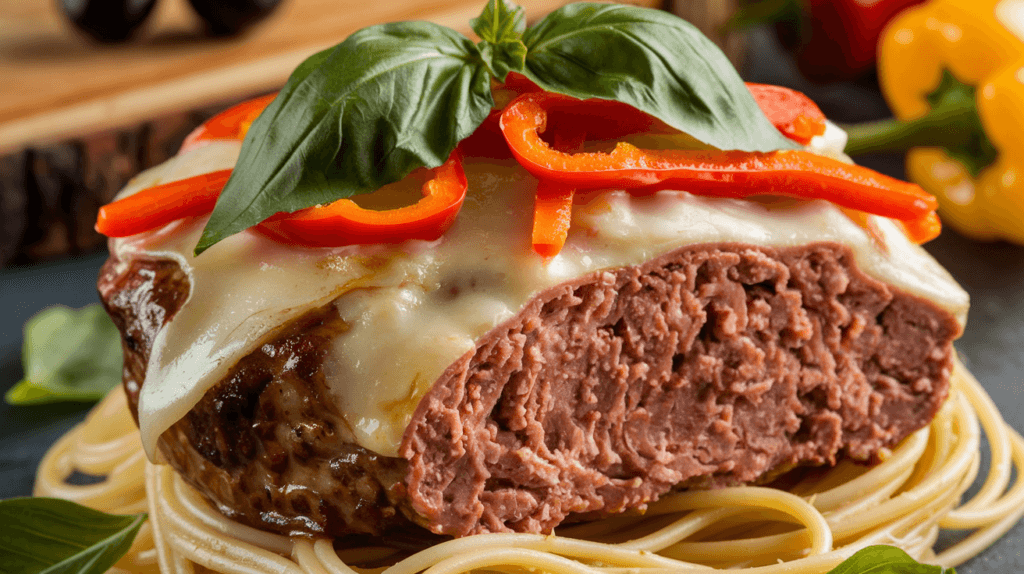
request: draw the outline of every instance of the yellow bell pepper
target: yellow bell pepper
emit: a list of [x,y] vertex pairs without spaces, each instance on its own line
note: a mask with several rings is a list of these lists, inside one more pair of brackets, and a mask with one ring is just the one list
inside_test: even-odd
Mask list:
[[909,150],[907,157],[908,176],[939,199],[942,218],[963,234],[985,240],[1003,239],[1024,244],[1024,0],[933,0],[900,13],[888,26],[880,41],[878,57],[879,83],[896,119],[851,127],[847,151],[850,155],[871,151]]

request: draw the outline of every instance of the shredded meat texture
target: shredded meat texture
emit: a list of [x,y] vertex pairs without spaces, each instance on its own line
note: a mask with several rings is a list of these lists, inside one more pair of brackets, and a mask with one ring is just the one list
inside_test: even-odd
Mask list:
[[684,249],[641,266],[612,271],[555,288],[534,299],[515,321],[483,338],[476,353],[451,367],[422,401],[403,443],[402,456],[410,460],[408,486],[413,506],[437,531],[458,535],[501,531],[547,532],[574,513],[612,513],[644,505],[683,482],[708,487],[754,482],[773,470],[803,464],[833,464],[841,454],[865,461],[930,421],[947,395],[952,338],[960,331],[952,317],[921,300],[895,291],[855,270],[849,250],[833,245],[774,250],[737,245]]
[[[547,532],[564,521],[602,516],[641,506],[674,489],[763,482],[794,466],[832,464],[841,456],[868,462],[931,420],[947,396],[954,340],[961,328],[952,315],[928,301],[894,289],[858,271],[849,248],[831,242],[779,249],[738,244],[697,245],[679,249],[643,265],[599,272],[537,294],[518,315],[480,338],[476,349],[450,366],[421,401],[404,436],[399,458],[383,457],[339,438],[344,417],[330,400],[321,365],[329,340],[342,334],[333,305],[308,313],[242,360],[193,410],[160,438],[160,450],[184,477],[228,516],[263,529],[330,535],[408,533],[425,526],[434,533],[459,536],[487,532]],[[125,388],[142,382],[137,361],[147,358],[152,337],[138,341],[136,322],[170,318],[183,299],[163,292],[188,290],[187,281],[132,280],[162,263],[139,259],[118,273],[110,262],[99,284],[110,314],[137,350],[126,358]]]

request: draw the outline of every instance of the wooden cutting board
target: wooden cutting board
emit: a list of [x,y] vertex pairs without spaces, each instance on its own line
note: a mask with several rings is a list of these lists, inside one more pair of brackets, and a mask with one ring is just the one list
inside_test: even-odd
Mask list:
[[[480,13],[484,0],[286,0],[271,17],[241,37],[226,39],[207,38],[202,32],[202,24],[185,0],[160,0],[138,37],[129,43],[110,46],[92,44],[74,32],[62,17],[55,0],[0,0],[0,156],[29,146],[43,145],[81,135],[133,124],[169,113],[231,101],[280,87],[297,64],[316,51],[335,44],[362,27],[386,21],[429,20],[468,33],[468,20]],[[532,19],[563,5],[568,0],[520,0]],[[653,7],[662,5],[660,0],[640,0],[631,3]]]

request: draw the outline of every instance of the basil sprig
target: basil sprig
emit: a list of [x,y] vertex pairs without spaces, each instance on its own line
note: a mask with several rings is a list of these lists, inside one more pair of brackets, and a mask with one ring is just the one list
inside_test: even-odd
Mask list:
[[195,249],[196,255],[223,239],[275,215],[373,191],[405,177],[416,168],[440,166],[460,141],[474,132],[492,110],[491,77],[502,82],[510,71],[521,72],[545,89],[578,97],[611,99],[627,103],[716,148],[765,151],[795,147],[768,122],[739,77],[720,50],[689,23],[666,12],[622,5],[573,4],[552,12],[532,28],[526,28],[523,9],[507,0],[490,0],[471,26],[481,39],[479,45],[449,28],[422,22],[384,24],[360,30],[335,47],[312,56],[295,70],[280,94],[249,129],[236,166]]
[[835,568],[830,570],[828,574],[956,574],[955,568],[946,568],[936,565],[920,564],[902,550],[896,547],[883,545],[877,545],[865,548],[859,551]]
[[123,359],[119,332],[103,308],[96,303],[79,310],[58,306],[48,308],[34,315],[25,325],[22,358],[25,378],[6,392],[5,399],[9,404],[27,405],[67,401],[97,401],[121,381]]
[[50,498],[18,498],[0,501],[0,572],[15,574],[102,574],[126,554],[139,530],[147,518],[145,513],[127,516],[110,515],[65,500]]
[[490,74],[503,82],[510,71],[523,71],[528,48],[521,39],[526,29],[525,10],[508,0],[489,1],[480,17],[471,20],[471,27],[482,40],[478,45],[485,64],[489,66]]
[[376,190],[401,179],[420,166],[436,167],[445,161],[458,142],[470,135],[489,113],[493,105],[488,72],[482,64],[480,51],[469,39],[451,29],[427,22],[405,22],[374,26],[360,30],[335,47],[312,56],[294,71],[280,94],[255,121],[244,139],[240,157],[195,250],[197,255],[223,238],[252,226],[278,212],[289,212]]

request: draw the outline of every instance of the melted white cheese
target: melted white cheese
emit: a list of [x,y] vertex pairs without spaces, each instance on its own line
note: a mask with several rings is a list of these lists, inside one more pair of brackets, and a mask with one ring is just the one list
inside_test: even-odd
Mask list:
[[[964,321],[968,305],[967,295],[927,253],[907,240],[891,220],[874,218],[887,246],[886,250],[830,203],[822,201],[759,202],[701,197],[670,191],[637,198],[620,191],[597,192],[575,205],[569,237],[561,254],[547,261],[532,252],[529,241],[535,180],[512,162],[466,164],[470,192],[455,225],[436,242],[411,241],[397,246],[356,246],[333,249],[308,249],[286,246],[249,231],[230,237],[195,259],[191,254],[206,219],[176,222],[161,230],[115,241],[112,246],[122,261],[141,253],[176,260],[188,275],[193,289],[185,305],[157,336],[139,401],[139,419],[144,447],[153,457],[157,437],[185,414],[242,357],[272,337],[277,327],[309,310],[333,301],[349,329],[335,340],[325,364],[329,385],[349,426],[349,439],[377,453],[394,457],[417,402],[446,367],[473,348],[475,340],[516,313],[538,291],[596,270],[637,264],[687,244],[726,241],[789,247],[816,241],[835,241],[851,246],[861,269],[870,276],[933,301]],[[189,152],[138,176],[121,195],[161,183],[232,166],[240,149],[237,143],[217,142]],[[835,129],[811,145],[827,155],[842,156]]]

